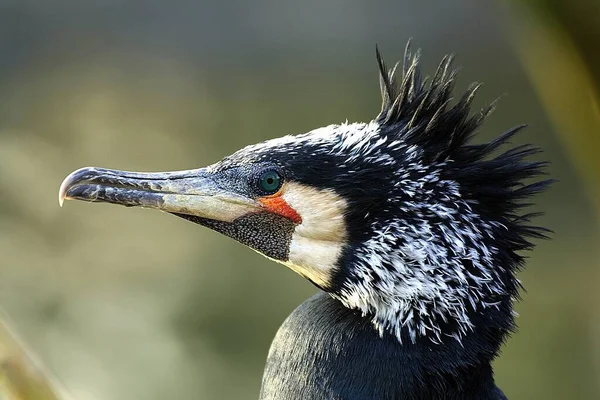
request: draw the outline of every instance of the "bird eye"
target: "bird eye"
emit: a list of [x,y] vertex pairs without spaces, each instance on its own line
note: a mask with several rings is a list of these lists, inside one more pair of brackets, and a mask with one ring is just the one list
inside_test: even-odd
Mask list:
[[276,171],[272,170],[268,170],[261,173],[258,180],[258,185],[260,190],[267,194],[272,194],[277,192],[283,183],[283,179],[280,174]]

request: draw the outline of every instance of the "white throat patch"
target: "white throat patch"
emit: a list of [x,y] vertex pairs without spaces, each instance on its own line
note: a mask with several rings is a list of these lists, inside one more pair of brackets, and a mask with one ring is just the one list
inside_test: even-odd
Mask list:
[[302,218],[302,223],[298,225],[292,235],[289,251],[289,259],[284,264],[299,274],[323,288],[328,287],[343,246],[346,240],[346,229],[344,217],[347,205],[345,200],[329,189],[318,189],[294,182],[287,182],[282,197]]

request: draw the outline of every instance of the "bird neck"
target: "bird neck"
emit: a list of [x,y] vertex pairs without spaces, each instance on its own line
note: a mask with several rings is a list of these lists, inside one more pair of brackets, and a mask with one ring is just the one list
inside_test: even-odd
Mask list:
[[260,399],[332,398],[355,399],[375,398],[379,399],[414,398],[456,398],[505,399],[504,395],[494,384],[491,363],[496,354],[505,334],[497,329],[487,329],[485,319],[498,317],[493,315],[482,318],[470,333],[460,342],[450,337],[444,338],[441,344],[435,344],[424,338],[411,342],[400,343],[397,337],[387,333],[382,336],[375,330],[369,318],[347,308],[324,292],[319,292],[296,309],[281,326],[272,344],[266,364]]

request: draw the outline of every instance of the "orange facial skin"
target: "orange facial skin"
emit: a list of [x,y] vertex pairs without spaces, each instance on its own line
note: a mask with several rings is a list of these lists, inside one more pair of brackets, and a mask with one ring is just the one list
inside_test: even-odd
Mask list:
[[266,209],[273,213],[280,215],[289,219],[296,224],[300,224],[302,221],[301,217],[281,196],[283,192],[281,190],[275,194],[271,196],[260,198],[258,200]]

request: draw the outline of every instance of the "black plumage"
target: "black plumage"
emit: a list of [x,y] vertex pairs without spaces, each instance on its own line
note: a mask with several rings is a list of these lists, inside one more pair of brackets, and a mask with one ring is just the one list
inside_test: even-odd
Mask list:
[[364,399],[449,400],[502,399],[506,398],[494,382],[490,362],[497,352],[502,340],[503,332],[494,327],[494,318],[502,319],[501,313],[485,316],[475,323],[477,328],[460,343],[450,337],[440,345],[424,339],[414,343],[400,343],[395,336],[385,333],[382,338],[372,327],[370,319],[353,310],[347,308],[324,292],[319,292],[296,309],[281,326],[272,344],[266,365],[260,399]]

